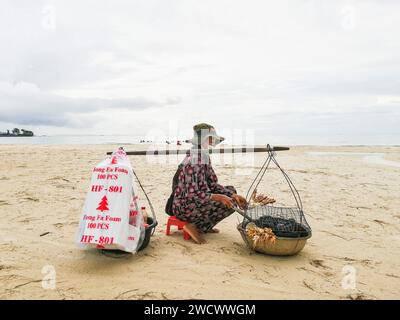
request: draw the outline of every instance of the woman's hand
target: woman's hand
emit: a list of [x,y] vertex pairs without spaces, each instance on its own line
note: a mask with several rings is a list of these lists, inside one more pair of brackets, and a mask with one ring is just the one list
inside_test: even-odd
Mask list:
[[232,196],[232,200],[242,209],[245,209],[247,207],[247,203],[246,199],[243,196],[235,194]]
[[229,209],[233,208],[233,203],[231,198],[225,195],[219,194],[214,194],[211,196],[211,200],[214,201],[221,203]]

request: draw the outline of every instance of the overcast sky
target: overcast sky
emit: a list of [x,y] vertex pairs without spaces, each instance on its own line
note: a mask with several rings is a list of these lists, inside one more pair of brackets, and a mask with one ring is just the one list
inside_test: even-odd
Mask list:
[[173,128],[187,135],[195,122],[210,122],[223,131],[252,128],[260,135],[297,136],[317,135],[322,137],[334,135],[355,136],[400,136],[400,0],[331,1],[325,0],[269,1],[199,0],[125,0],[76,0],[62,1],[3,0],[0,15],[0,131],[15,126],[33,130],[37,134],[120,134],[143,135],[159,130],[167,132]]

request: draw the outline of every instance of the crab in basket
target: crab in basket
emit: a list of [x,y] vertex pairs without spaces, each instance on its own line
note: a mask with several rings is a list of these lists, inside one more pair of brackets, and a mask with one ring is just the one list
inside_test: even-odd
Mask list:
[[249,208],[254,208],[254,207],[266,205],[275,203],[276,201],[276,200],[264,194],[257,194],[257,189],[255,189],[251,196],[251,198],[249,204]]
[[246,232],[248,237],[253,240],[253,249],[257,249],[255,248],[259,245],[257,244],[262,244],[269,243],[273,245],[276,241],[276,237],[271,228],[262,228],[258,227],[253,223],[249,223],[246,227]]

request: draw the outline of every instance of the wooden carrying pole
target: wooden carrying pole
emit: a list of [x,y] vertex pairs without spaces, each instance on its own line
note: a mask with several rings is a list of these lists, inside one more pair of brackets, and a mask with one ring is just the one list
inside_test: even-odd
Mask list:
[[[276,147],[260,147],[254,148],[250,147],[238,148],[232,148],[210,149],[209,152],[211,154],[216,154],[245,153],[253,152],[257,153],[259,152],[278,151],[286,151],[291,149],[288,147],[274,146]],[[127,156],[128,155],[171,155],[186,154],[189,150],[184,149],[178,150],[173,150],[165,149],[167,150],[132,151],[126,151]],[[111,155],[113,152],[107,152],[107,155]]]

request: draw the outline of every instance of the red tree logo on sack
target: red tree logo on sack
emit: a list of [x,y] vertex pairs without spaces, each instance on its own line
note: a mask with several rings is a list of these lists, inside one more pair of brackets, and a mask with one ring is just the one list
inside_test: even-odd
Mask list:
[[108,205],[108,200],[106,196],[104,196],[101,200],[99,204],[99,207],[95,210],[98,210],[102,212],[107,211],[109,210]]

